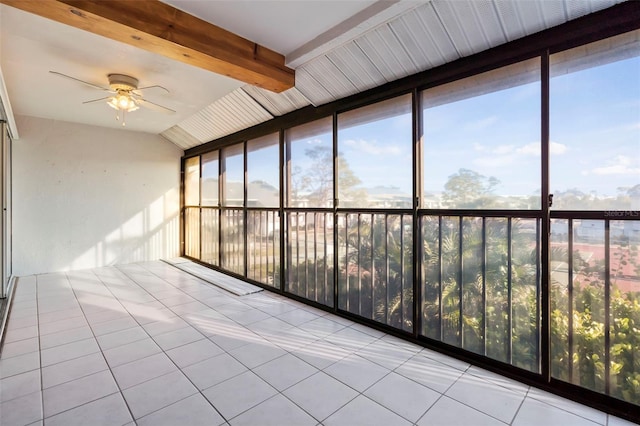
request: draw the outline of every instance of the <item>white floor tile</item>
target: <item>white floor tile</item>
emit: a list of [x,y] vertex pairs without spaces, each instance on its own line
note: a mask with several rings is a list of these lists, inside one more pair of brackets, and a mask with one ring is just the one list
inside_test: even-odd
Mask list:
[[123,392],[124,397],[136,420],[158,410],[168,406],[189,396],[196,394],[197,390],[189,380],[181,372],[174,372],[145,382],[125,390]]
[[360,395],[328,418],[322,422],[327,426],[340,426],[344,425],[357,426],[386,426],[390,425],[399,426],[406,425],[408,426],[412,424],[401,417],[364,396]]
[[51,322],[40,322],[39,327],[39,332],[41,336],[43,336],[54,333],[75,329],[80,327],[87,326],[88,324],[83,316],[79,316]]
[[[510,423],[513,419],[525,396],[525,392],[518,392],[505,388],[472,375],[466,373],[445,393],[449,397],[479,410],[506,423]],[[482,398],[477,397],[482,394]]]
[[357,351],[356,354],[388,369],[394,369],[413,357],[417,353],[414,351],[408,350],[402,347],[395,346],[382,340],[378,340],[367,346]]
[[146,338],[144,339],[103,351],[105,357],[111,368],[143,358],[144,358],[162,351],[157,344],[150,338]]
[[608,415],[607,424],[607,426],[633,426],[637,423],[633,423],[624,419],[610,415]]
[[200,340],[205,339],[205,336],[192,327],[189,326],[184,328],[153,336],[153,340],[165,351],[190,343]]
[[91,328],[96,336],[99,336],[115,332],[132,328],[139,326],[133,317],[128,315],[124,317],[95,324],[91,324]]
[[606,424],[607,419],[605,413],[595,409],[544,391],[536,388],[531,388],[528,393],[528,397],[532,398],[558,408],[588,419],[601,424]]
[[319,316],[309,312],[303,309],[294,309],[276,316],[278,318],[295,326],[299,326],[306,323],[320,318]]
[[45,422],[47,426],[101,426],[122,425],[132,420],[131,415],[120,393],[115,393],[99,399],[47,418]]
[[90,338],[46,349],[41,351],[41,358],[42,366],[44,367],[66,361],[77,358],[94,353],[100,352],[99,346],[94,338]]
[[26,339],[34,338],[39,336],[38,330],[38,326],[30,326],[26,327],[18,328],[16,329],[7,327],[5,331],[4,343],[6,344]]
[[103,371],[66,383],[43,390],[44,413],[45,418],[79,406],[119,391],[110,371]]
[[253,368],[272,360],[285,354],[287,352],[265,340],[261,342],[251,343],[245,346],[230,351],[229,354],[238,360],[248,368]]
[[257,425],[266,426],[282,426],[286,425],[305,426],[315,426],[319,422],[282,395],[278,394],[253,408],[234,418],[228,422],[233,426],[253,426]]
[[293,401],[307,412],[320,421],[328,417],[357,396],[358,392],[323,372],[319,372],[284,391],[283,394]]
[[40,337],[40,345],[43,350],[86,339],[93,338],[94,336],[91,329],[87,324],[81,327],[41,336]]
[[494,418],[443,395],[416,424],[419,426],[431,426],[435,425],[442,426],[505,426],[506,424]]
[[35,314],[21,318],[11,318],[11,321],[8,321],[6,325],[7,328],[16,329],[25,327],[36,326],[38,325],[38,318]]
[[438,392],[443,393],[463,374],[463,372],[448,366],[432,359],[425,357],[420,354],[418,354],[396,369],[395,372],[426,386]]
[[382,367],[370,361],[355,355],[350,355],[342,360],[326,368],[324,371],[325,372],[338,380],[359,391],[362,392],[389,373],[389,369]]
[[[597,424],[583,417],[580,417],[561,409],[554,407],[532,398],[526,398],[519,410],[512,423],[513,426],[536,426],[540,425],[551,426],[596,426]],[[605,423],[599,423],[602,425]]]
[[157,335],[184,328],[190,325],[181,318],[174,315],[174,316],[166,319],[162,319],[154,322],[143,325],[143,328],[152,336]]
[[75,317],[81,317],[84,315],[82,310],[79,306],[72,309],[68,309],[49,313],[39,313],[38,318],[40,323],[46,323],[53,322],[70,318]]
[[123,390],[149,380],[178,370],[174,363],[163,353],[159,353],[132,362],[114,367],[112,372],[121,390]]
[[101,352],[88,355],[42,368],[42,381],[43,389],[45,389],[102,371],[107,370],[108,366]]
[[293,351],[293,354],[319,369],[323,369],[333,364],[350,355],[352,353],[345,349],[323,340],[319,340],[308,345],[300,348]]
[[208,339],[202,339],[167,351],[166,353],[178,367],[183,368],[204,360],[225,353],[222,349]]
[[281,391],[318,372],[316,368],[296,357],[290,354],[279,357],[262,365],[252,370],[272,386]]
[[37,421],[43,418],[42,407],[42,395],[40,390],[35,392],[0,403],[0,423],[4,426],[23,425],[27,425]]
[[277,390],[275,389],[251,371],[247,371],[223,382],[204,390],[203,393],[210,402],[226,419],[230,419],[244,412],[277,394]]
[[3,402],[35,392],[39,391],[41,388],[41,376],[40,369],[8,377],[0,380],[0,402]]
[[197,387],[201,390],[208,388],[237,375],[247,371],[247,368],[231,356],[225,353],[205,360],[187,367],[182,370]]
[[[469,364],[267,291],[237,298],[161,262],[145,262],[90,270],[20,278],[13,306],[0,367],[0,423],[10,425],[135,425],[134,416],[139,425],[257,425],[398,425],[414,422],[419,425],[514,425],[541,424],[627,426],[625,421],[473,366]],[[37,366],[38,353],[45,368]],[[37,320],[45,332],[39,336]]]
[[4,358],[0,359],[0,379],[40,368],[40,356],[39,352],[31,352],[26,354],[16,356],[9,358]]
[[379,339],[349,327],[346,327],[326,337],[325,340],[336,345],[352,351],[356,351],[372,343]]
[[246,325],[254,323],[265,320],[272,317],[271,315],[257,309],[248,309],[250,310],[229,313],[225,315],[230,319],[242,325]]
[[4,344],[2,348],[2,358],[0,359],[5,359],[33,352],[39,352],[39,345],[38,338],[32,338],[10,343]]
[[433,390],[408,379],[396,373],[391,373],[378,382],[366,391],[364,395],[383,406],[410,421],[414,423],[440,398],[441,394]]
[[138,326],[135,327],[99,336],[96,338],[100,346],[103,351],[134,342],[150,337],[142,327]]
[[323,317],[318,317],[318,318],[300,325],[299,326],[300,329],[307,331],[320,338],[323,338],[340,330],[346,327],[345,326],[336,322],[329,318]]
[[217,412],[201,394],[195,394],[137,420],[138,426],[174,426],[178,425],[199,426],[217,426],[225,423],[225,419]]

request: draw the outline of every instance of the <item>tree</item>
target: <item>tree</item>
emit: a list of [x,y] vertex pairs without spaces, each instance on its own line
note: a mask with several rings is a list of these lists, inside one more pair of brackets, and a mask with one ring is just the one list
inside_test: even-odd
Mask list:
[[[333,187],[334,183],[333,166],[333,153],[331,148],[324,146],[318,146],[305,150],[305,155],[312,160],[311,166],[306,171],[297,166],[292,172],[292,195],[295,200],[299,200],[304,193],[311,207],[326,207],[331,206],[333,199]],[[341,154],[337,156],[338,179],[338,187],[345,206],[362,207],[367,196],[366,191],[359,187],[363,182],[354,174],[346,160]]]
[[461,168],[457,173],[450,176],[444,187],[446,192],[442,196],[448,208],[483,208],[492,207],[495,201],[492,193],[494,189],[500,182],[498,179],[492,176],[488,178],[472,170]]

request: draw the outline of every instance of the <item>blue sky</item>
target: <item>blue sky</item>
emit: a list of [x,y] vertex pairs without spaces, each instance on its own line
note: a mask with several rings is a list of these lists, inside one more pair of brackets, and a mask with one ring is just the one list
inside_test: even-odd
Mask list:
[[[615,196],[618,187],[629,187],[640,183],[640,58],[637,57],[556,77],[551,80],[551,190],[556,191],[576,188],[586,193],[594,191],[600,195]],[[495,176],[501,182],[494,192],[500,195],[534,195],[540,189],[540,82],[535,82],[426,109],[424,113],[425,191],[441,192],[449,176],[463,168],[471,169],[488,177]],[[405,114],[357,126],[341,129],[339,133],[339,151],[366,187],[395,186],[410,195],[412,182],[411,115]],[[250,180],[262,179],[277,184],[277,173],[272,172],[277,165],[277,153],[275,149],[270,152],[262,151],[263,160],[250,162]],[[304,151],[317,145],[332,146],[330,134],[326,133],[293,143],[293,157],[303,169],[310,167],[311,162],[304,162]]]

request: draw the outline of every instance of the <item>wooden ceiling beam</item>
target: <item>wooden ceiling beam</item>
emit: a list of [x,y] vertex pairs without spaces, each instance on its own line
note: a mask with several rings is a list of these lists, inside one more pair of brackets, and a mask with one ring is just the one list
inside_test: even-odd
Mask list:
[[4,4],[84,30],[220,74],[275,92],[281,92],[295,86],[295,71],[285,66],[285,57],[280,54],[157,0],[105,0],[0,0]]

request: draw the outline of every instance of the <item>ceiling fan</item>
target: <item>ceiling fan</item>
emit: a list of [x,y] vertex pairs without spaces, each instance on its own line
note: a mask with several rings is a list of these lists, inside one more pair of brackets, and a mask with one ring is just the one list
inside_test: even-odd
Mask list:
[[124,74],[108,74],[109,87],[105,87],[95,84],[55,71],[48,71],[51,73],[86,85],[99,90],[108,92],[112,95],[83,102],[85,104],[105,101],[108,105],[116,110],[116,120],[120,121],[120,115],[122,115],[122,126],[125,126],[125,113],[137,110],[140,106],[161,112],[171,114],[177,112],[169,108],[150,101],[143,98],[141,91],[149,89],[160,89],[169,94],[169,90],[161,86],[157,85],[149,86],[138,88],[138,79]]

